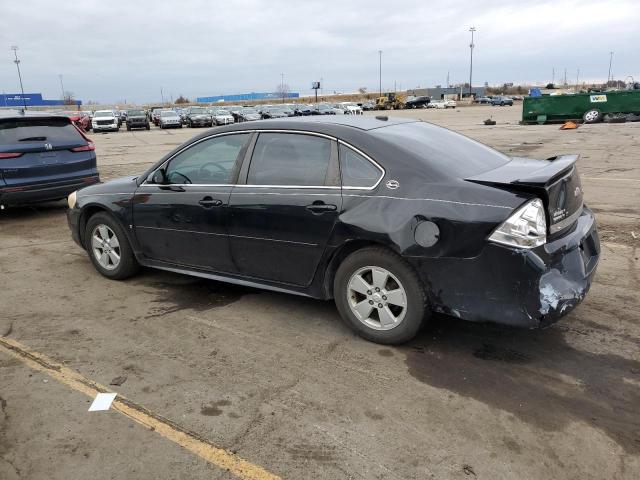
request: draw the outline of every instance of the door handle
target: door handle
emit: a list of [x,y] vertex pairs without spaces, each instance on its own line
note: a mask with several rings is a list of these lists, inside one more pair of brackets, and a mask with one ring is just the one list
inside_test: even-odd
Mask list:
[[306,209],[311,211],[311,212],[320,214],[326,212],[333,211],[337,210],[337,206],[332,204],[326,204],[321,201],[317,201],[312,204],[305,207]]
[[202,207],[206,208],[210,208],[216,206],[221,206],[223,202],[221,200],[215,199],[209,196],[206,196],[198,202]]

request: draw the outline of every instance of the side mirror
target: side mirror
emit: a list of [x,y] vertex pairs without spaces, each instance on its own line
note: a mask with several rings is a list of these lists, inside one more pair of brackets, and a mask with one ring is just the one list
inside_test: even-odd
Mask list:
[[169,183],[166,173],[166,170],[161,168],[161,169],[156,170],[153,174],[151,178],[151,182],[155,184],[157,184],[164,185]]

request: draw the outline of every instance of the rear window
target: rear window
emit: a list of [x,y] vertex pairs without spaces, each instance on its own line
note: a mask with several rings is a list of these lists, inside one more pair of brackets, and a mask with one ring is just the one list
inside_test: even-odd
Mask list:
[[67,118],[23,118],[19,119],[10,119],[0,121],[0,145],[27,143],[34,142],[38,143],[43,142],[74,142],[83,141],[82,137],[78,131],[70,122]]
[[509,157],[481,143],[447,129],[424,122],[412,122],[371,130],[372,134],[396,146],[424,159],[425,163],[448,175],[456,176],[463,178],[476,175],[499,167],[509,162]]

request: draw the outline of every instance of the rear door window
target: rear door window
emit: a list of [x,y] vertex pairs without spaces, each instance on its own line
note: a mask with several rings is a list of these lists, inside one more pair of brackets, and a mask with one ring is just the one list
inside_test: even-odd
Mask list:
[[346,146],[341,144],[339,148],[341,176],[342,176],[342,186],[345,188],[370,188],[376,185],[382,175],[382,171],[363,156],[358,153],[354,150]]
[[21,118],[19,119],[10,119],[0,121],[0,145],[39,143],[45,142],[54,145],[57,143],[63,144],[74,143],[85,143],[85,141],[77,130],[70,122],[67,118]]
[[252,185],[295,186],[322,186],[326,185],[331,157],[331,140],[321,137],[303,134],[273,133],[261,133],[255,145],[248,174],[247,184]]

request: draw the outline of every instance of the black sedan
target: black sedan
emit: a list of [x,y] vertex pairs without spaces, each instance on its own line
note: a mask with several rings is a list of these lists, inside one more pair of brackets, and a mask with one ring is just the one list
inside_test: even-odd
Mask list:
[[334,300],[344,321],[365,338],[382,343],[398,343],[410,340],[433,311],[472,321],[488,321],[531,328],[545,326],[570,312],[586,296],[601,252],[593,213],[584,205],[575,156],[567,155],[541,160],[508,157],[466,137],[425,122],[384,117],[326,116],[264,121],[214,128],[177,148],[144,173],[85,188],[69,196],[68,220],[74,240],[85,249],[98,272],[111,279],[124,279],[135,273],[140,265],[227,282]]

